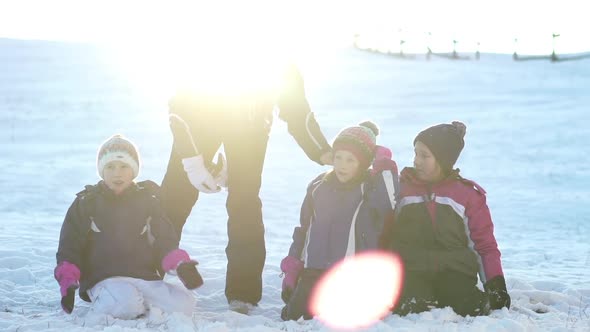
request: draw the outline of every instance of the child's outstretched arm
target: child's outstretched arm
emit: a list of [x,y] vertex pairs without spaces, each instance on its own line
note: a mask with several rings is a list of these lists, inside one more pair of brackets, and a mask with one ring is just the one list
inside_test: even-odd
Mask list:
[[153,213],[152,214],[155,218],[150,225],[151,231],[154,238],[153,247],[156,258],[161,264],[162,269],[167,273],[175,273],[183,283],[187,289],[195,289],[199,287],[203,284],[203,280],[196,267],[199,263],[190,257],[186,251],[178,248],[179,238],[169,220],[165,215],[159,204],[158,200],[154,199]]
[[282,291],[281,296],[284,302],[287,304],[297,284],[300,274],[304,267],[305,251],[306,242],[308,230],[311,224],[311,220],[313,215],[312,194],[312,190],[316,187],[318,179],[308,186],[308,190],[300,211],[300,226],[295,227],[293,234],[293,241],[290,247],[289,254],[281,262],[280,266],[284,276],[282,284]]
[[378,145],[376,146],[375,157],[371,169],[371,176],[380,176],[383,181],[382,183],[385,188],[384,190],[378,190],[378,192],[383,192],[387,202],[383,204],[382,200],[379,200],[383,205],[387,207],[383,216],[383,226],[378,241],[378,249],[389,250],[392,235],[395,216],[394,211],[399,198],[400,186],[398,168],[396,162],[392,159],[393,154],[389,148]]
[[392,158],[392,153],[390,149],[383,146],[377,145],[376,148],[375,159],[372,165],[371,172],[372,176],[376,176],[381,173],[386,189],[389,202],[390,210],[394,210],[396,205],[397,199],[399,195],[399,174],[397,164]]
[[293,240],[289,250],[289,256],[291,256],[304,261],[306,253],[305,252],[306,241],[308,230],[311,225],[313,216],[313,196],[312,198],[313,191],[319,184],[320,179],[315,179],[308,187],[307,192],[300,210],[300,225],[294,228],[292,238]]
[[503,307],[510,307],[511,300],[507,290],[502,268],[500,254],[495,236],[493,231],[494,227],[491,217],[489,207],[487,206],[485,192],[477,185],[473,183],[478,192],[470,201],[465,212],[468,219],[468,225],[470,233],[470,237],[474,244],[474,248],[481,258],[480,277],[484,285],[484,288],[490,299],[491,309],[499,309]]
[[[84,229],[81,224],[84,220],[81,212],[80,201],[83,198],[77,198],[72,204],[68,210],[61,229],[58,250],[56,255],[57,265],[54,271],[54,276],[60,286],[61,302],[62,309],[69,314],[73,311],[75,299],[75,290],[79,288],[80,273],[82,247],[86,236]],[[91,221],[86,221],[89,225]]]

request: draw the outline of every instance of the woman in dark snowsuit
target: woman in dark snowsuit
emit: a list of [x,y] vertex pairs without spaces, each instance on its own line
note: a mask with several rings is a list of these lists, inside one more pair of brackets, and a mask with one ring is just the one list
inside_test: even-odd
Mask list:
[[[223,91],[216,93],[203,89],[188,93],[179,93],[170,100],[170,123],[174,139],[174,144],[162,186],[163,207],[179,235],[201,192],[212,193],[219,191],[221,186],[228,186],[228,196],[226,204],[228,219],[227,269],[225,294],[229,304],[258,304],[262,294],[262,273],[266,256],[261,200],[259,196],[263,167],[274,107],[278,106],[279,118],[287,122],[289,131],[311,160],[323,165],[331,161],[331,149],[311,111],[304,90],[303,80],[296,67],[290,67],[276,84],[269,83],[262,87],[249,87],[248,91]],[[211,161],[222,144],[228,163],[221,162],[225,168],[213,171]]]

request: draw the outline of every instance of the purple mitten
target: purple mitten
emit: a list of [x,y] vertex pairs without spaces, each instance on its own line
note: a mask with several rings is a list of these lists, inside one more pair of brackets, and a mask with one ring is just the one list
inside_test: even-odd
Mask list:
[[62,309],[69,314],[73,311],[74,304],[75,290],[79,287],[80,271],[76,265],[71,263],[67,261],[63,261],[55,268],[54,272],[54,276],[58,283],[60,287],[60,292],[62,297],[61,302]]
[[300,272],[304,269],[304,263],[300,260],[291,256],[287,256],[282,260],[280,265],[281,269],[284,274],[284,278],[282,284],[282,290],[281,297],[286,304],[289,300],[297,284],[299,277]]

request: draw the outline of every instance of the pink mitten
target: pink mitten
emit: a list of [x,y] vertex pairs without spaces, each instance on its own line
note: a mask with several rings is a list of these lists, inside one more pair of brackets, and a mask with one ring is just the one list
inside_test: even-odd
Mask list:
[[398,172],[397,164],[392,159],[392,154],[391,150],[383,146],[376,145],[375,159],[372,165],[371,173],[373,175],[386,170],[390,170],[392,173],[397,174]]
[[203,280],[195,266],[199,264],[196,260],[191,260],[187,252],[181,249],[175,249],[166,255],[162,261],[162,267],[166,273],[167,272],[175,271],[177,275],[187,289],[194,289],[203,285]]
[[284,274],[284,278],[282,284],[282,290],[281,297],[286,304],[289,300],[297,284],[299,277],[300,272],[304,269],[304,263],[300,260],[291,256],[287,256],[282,260],[280,265],[281,269]]
[[375,156],[375,160],[391,160],[392,158],[392,153],[390,149],[386,147],[378,145],[376,147]]
[[58,283],[60,287],[60,292],[62,297],[61,302],[62,309],[69,314],[73,311],[75,296],[75,290],[79,287],[80,271],[76,265],[71,263],[67,261],[63,261],[55,268],[54,272],[54,276]]
[[162,267],[164,271],[168,273],[168,272],[173,271],[182,263],[191,261],[191,260],[187,252],[181,249],[176,249],[171,251],[163,258],[162,263]]

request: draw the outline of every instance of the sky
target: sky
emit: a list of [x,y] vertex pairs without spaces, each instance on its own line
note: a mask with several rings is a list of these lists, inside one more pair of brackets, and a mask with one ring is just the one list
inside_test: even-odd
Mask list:
[[423,52],[428,44],[436,51],[450,51],[453,46],[452,40],[457,40],[457,50],[472,51],[478,48],[484,52],[512,53],[516,49],[521,54],[546,54],[551,52],[553,46],[552,33],[561,34],[554,42],[557,53],[570,53],[590,51],[590,43],[584,34],[590,30],[590,22],[585,17],[587,0],[563,0],[559,2],[543,0],[498,0],[494,1],[468,0],[416,0],[412,1],[382,0],[314,1],[310,0],[288,1],[283,0],[217,1],[116,1],[62,0],[46,1],[24,0],[18,1],[0,0],[0,37],[31,39],[89,41],[112,45],[129,45],[130,41],[138,49],[165,45],[167,49],[182,52],[188,47],[194,48],[197,40],[201,46],[210,45],[235,49],[259,35],[259,44],[285,47],[291,50],[311,52],[321,46],[350,44],[355,34],[359,35],[365,45],[388,49],[399,48],[399,39],[405,40],[405,51]]

